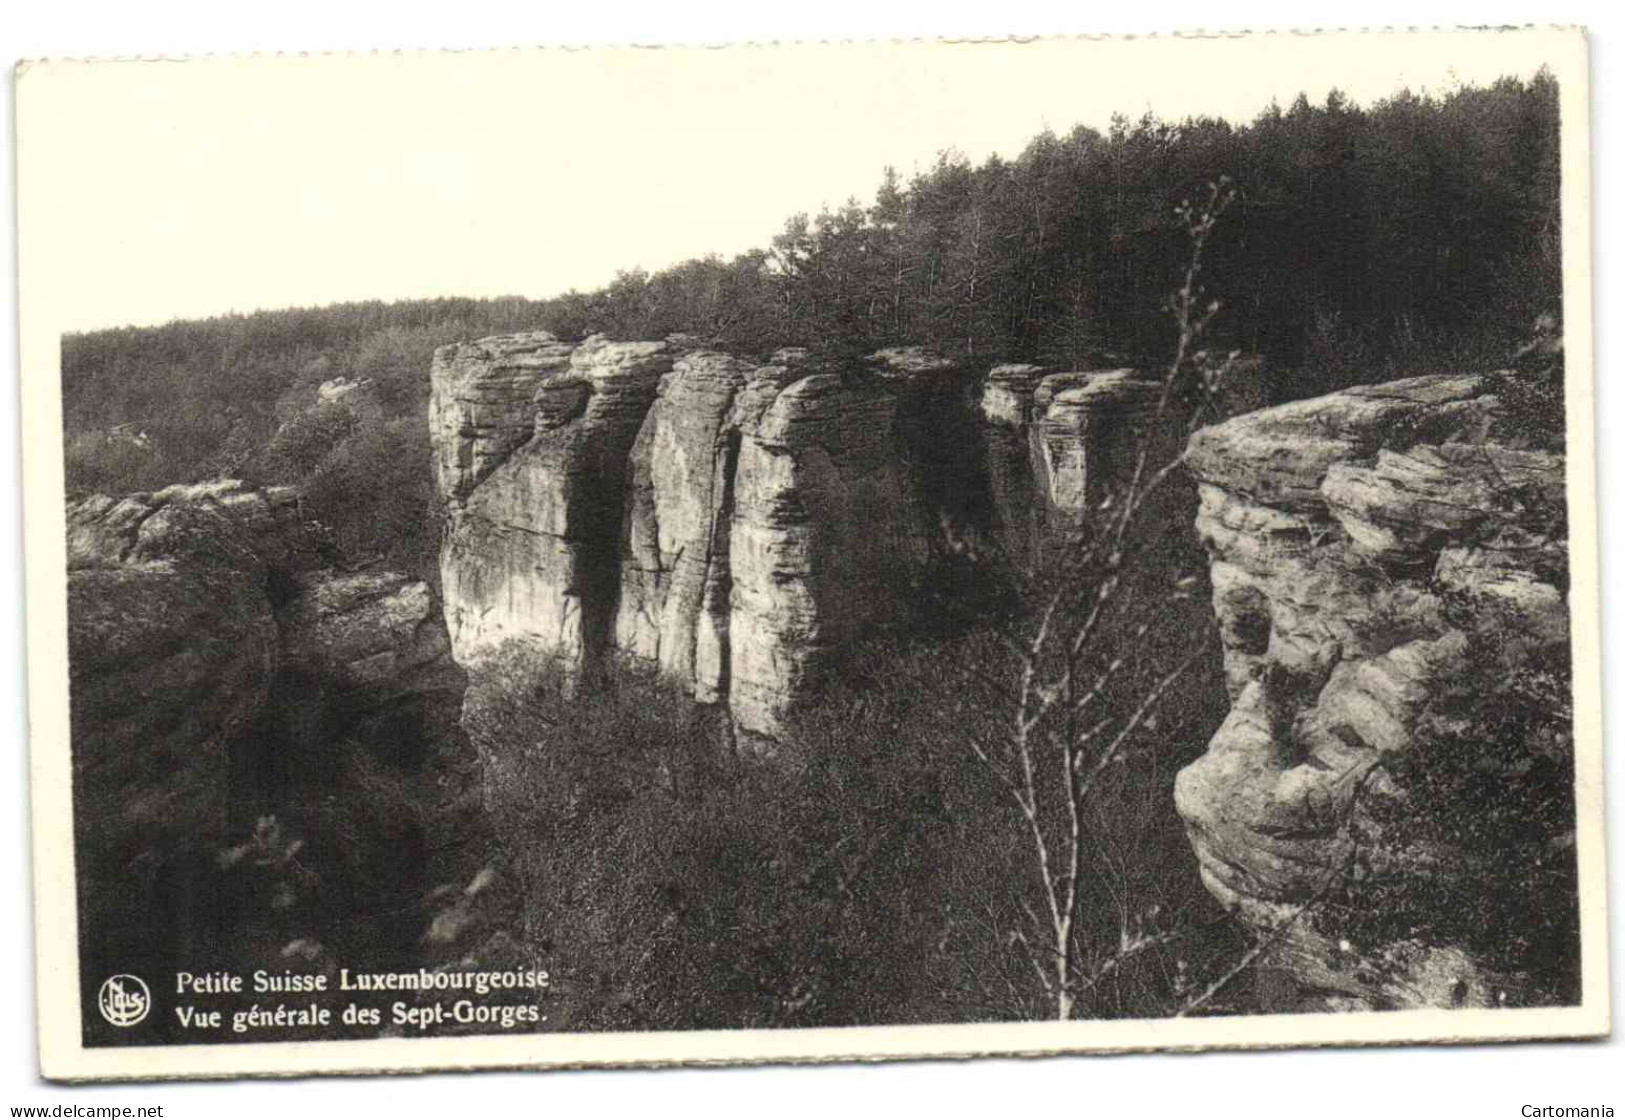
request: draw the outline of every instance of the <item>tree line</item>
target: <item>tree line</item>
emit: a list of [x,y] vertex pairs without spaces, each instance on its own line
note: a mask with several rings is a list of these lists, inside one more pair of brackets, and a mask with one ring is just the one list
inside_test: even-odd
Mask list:
[[[370,526],[413,567],[431,553],[419,502],[432,494],[426,421],[427,371],[437,345],[504,331],[545,328],[562,337],[657,338],[683,331],[747,356],[794,344],[845,360],[888,345],[923,344],[979,365],[1014,359],[1072,368],[1107,358],[1161,368],[1175,339],[1165,300],[1178,286],[1188,244],[1178,205],[1227,177],[1236,199],[1209,240],[1204,260],[1206,289],[1225,304],[1208,344],[1266,356],[1277,401],[1421,370],[1504,366],[1537,317],[1561,323],[1558,89],[1547,73],[1434,95],[1403,92],[1364,108],[1334,92],[1318,106],[1302,96],[1240,125],[1213,118],[1114,120],[1107,131],[1042,132],[1015,158],[991,157],[978,166],[950,151],[908,180],[888,168],[872,200],[791,217],[767,246],[727,259],[711,255],[654,272],[630,269],[603,288],[542,299],[440,299],[276,311],[64,336],[62,354],[69,491],[121,492],[222,475],[310,485],[331,497],[330,520]],[[371,380],[382,412],[363,421],[311,413],[319,384],[338,377]]]
[[[1285,110],[1274,104],[1246,126],[1206,117],[1178,121],[1117,116],[1106,133],[1080,126],[1064,137],[1045,131],[1012,160],[993,155],[978,167],[951,151],[907,182],[888,168],[872,201],[792,217],[768,247],[725,260],[710,256],[658,272],[626,271],[605,289],[551,300],[547,321],[565,336],[601,331],[628,339],[689,331],[750,353],[790,344],[857,354],[895,344],[924,344],[974,360],[1024,360],[1065,367],[1083,364],[1105,351],[1160,364],[1172,338],[1163,300],[1176,286],[1187,245],[1176,207],[1223,176],[1236,186],[1238,200],[1208,246],[1208,286],[1226,302],[1216,341],[1265,355],[1278,368],[1366,364],[1368,381],[1398,360],[1503,359],[1540,314],[1554,313],[1560,300],[1558,96],[1555,80],[1545,72],[1526,82],[1513,77],[1439,96],[1404,92],[1364,108],[1333,91],[1320,106],[1301,95]],[[1320,380],[1360,380],[1358,371],[1321,368]]]

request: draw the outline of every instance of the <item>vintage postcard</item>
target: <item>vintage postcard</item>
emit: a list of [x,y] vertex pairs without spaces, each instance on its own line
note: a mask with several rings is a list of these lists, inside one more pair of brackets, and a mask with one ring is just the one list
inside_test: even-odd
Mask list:
[[33,833],[43,1073],[75,1080],[513,1067],[757,1062],[1601,1036],[1609,1031],[1593,452],[1587,47],[1577,28],[20,62],[16,74]]

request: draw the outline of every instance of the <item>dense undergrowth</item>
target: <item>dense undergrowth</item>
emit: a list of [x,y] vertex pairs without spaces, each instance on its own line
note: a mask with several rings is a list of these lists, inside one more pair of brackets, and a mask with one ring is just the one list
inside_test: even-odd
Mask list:
[[[949,642],[878,638],[854,652],[768,760],[742,757],[717,712],[694,704],[637,669],[614,671],[593,700],[565,699],[555,687],[513,691],[493,681],[477,702],[476,739],[499,745],[504,757],[488,769],[487,792],[507,859],[525,898],[525,941],[558,979],[551,1007],[555,1025],[576,1030],[815,1026],[1042,1018],[1045,998],[1029,961],[1034,870],[1019,817],[965,744],[1005,734],[1009,708],[997,686],[963,667],[1000,664],[992,635],[971,633]],[[1102,955],[1115,951],[1122,923],[1149,912],[1189,936],[1113,975],[1089,996],[1087,1015],[1147,1016],[1171,1013],[1183,985],[1227,961],[1236,937],[1202,890],[1170,801],[1176,751],[1155,751],[1113,777],[1090,824],[1099,863],[1087,934]]]
[[1349,872],[1312,915],[1314,924],[1334,939],[1357,947],[1377,971],[1408,946],[1452,946],[1470,955],[1504,984],[1507,998],[1523,1004],[1574,1004],[1580,997],[1579,883],[1575,847],[1576,800],[1571,666],[1565,650],[1551,650],[1530,661],[1521,636],[1507,627],[1480,629],[1470,644],[1469,688],[1435,696],[1420,719],[1419,738],[1427,748],[1383,759],[1384,781],[1373,784],[1350,820],[1354,852]]

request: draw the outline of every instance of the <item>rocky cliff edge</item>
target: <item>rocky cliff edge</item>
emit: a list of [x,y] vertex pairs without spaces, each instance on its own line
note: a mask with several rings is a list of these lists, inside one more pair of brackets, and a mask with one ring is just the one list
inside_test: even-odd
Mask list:
[[[1504,975],[1464,943],[1404,935],[1381,947],[1329,933],[1319,911],[1369,864],[1361,839],[1393,844],[1408,815],[1458,811],[1488,821],[1496,805],[1435,806],[1397,777],[1444,751],[1517,681],[1566,672],[1568,657],[1567,553],[1563,456],[1527,447],[1498,424],[1499,403],[1485,377],[1440,375],[1369,386],[1249,414],[1195,434],[1187,462],[1201,489],[1196,529],[1211,558],[1213,606],[1220,623],[1232,710],[1202,756],[1179,774],[1175,796],[1211,894],[1276,944],[1270,953],[1297,991],[1277,1007],[1489,1006],[1541,1000],[1524,977]],[[1495,745],[1513,753],[1509,774],[1566,753],[1566,689],[1559,680],[1540,722],[1560,732],[1544,741],[1513,731]],[[1454,850],[1409,841],[1389,859],[1446,882],[1462,865]],[[1554,853],[1572,841],[1572,822],[1555,821],[1550,839]],[[1386,832],[1366,803],[1389,805]]]

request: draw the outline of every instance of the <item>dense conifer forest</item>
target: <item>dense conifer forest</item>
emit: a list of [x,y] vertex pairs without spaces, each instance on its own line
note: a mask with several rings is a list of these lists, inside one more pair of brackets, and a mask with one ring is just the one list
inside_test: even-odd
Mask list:
[[[1187,253],[1176,205],[1226,176],[1237,197],[1208,246],[1204,282],[1224,304],[1209,343],[1264,355],[1277,401],[1416,371],[1503,366],[1539,316],[1560,314],[1558,97],[1555,81],[1545,74],[1437,94],[1402,93],[1363,107],[1334,92],[1318,106],[1302,96],[1241,125],[1215,119],[1114,118],[1110,129],[1038,134],[1014,159],[994,155],[978,166],[952,151],[908,179],[887,168],[873,199],[791,217],[767,246],[732,258],[692,259],[654,273],[629,268],[603,289],[541,299],[441,299],[275,311],[71,335],[62,344],[69,491],[127,491],[221,475],[305,485],[309,508],[364,560],[369,552],[423,573],[434,567],[426,416],[427,372],[437,345],[514,329],[548,329],[562,337],[654,338],[685,331],[744,355],[797,344],[845,361],[884,346],[919,342],[977,363],[1017,359],[1073,368],[1109,355],[1154,367],[1165,359],[1173,327],[1164,307]],[[317,387],[336,378],[369,379],[380,407],[364,415],[317,402]]]

